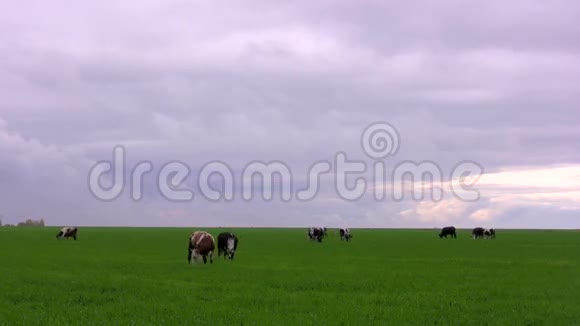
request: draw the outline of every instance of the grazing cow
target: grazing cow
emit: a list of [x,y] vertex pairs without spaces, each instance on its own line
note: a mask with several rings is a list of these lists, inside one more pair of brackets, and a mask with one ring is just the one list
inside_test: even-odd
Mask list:
[[472,234],[473,239],[483,238],[485,233],[485,229],[481,227],[477,227],[473,229]]
[[439,235],[440,238],[443,238],[444,236],[446,239],[449,234],[452,238],[457,238],[456,233],[456,228],[452,226],[443,227]]
[[324,238],[325,232],[323,228],[315,227],[310,227],[308,231],[308,236],[310,240],[317,240],[318,242],[322,242],[323,237]]
[[234,259],[235,252],[237,248],[238,238],[232,233],[228,232],[224,232],[218,235],[218,257],[223,253],[225,259],[229,258],[230,260]]
[[75,240],[77,240],[77,236],[78,228],[76,227],[63,227],[59,232],[56,237],[59,240],[64,238],[67,239],[71,237]]
[[345,240],[348,242],[351,240],[352,236],[349,229],[347,228],[342,228],[339,230],[341,241]]
[[485,238],[489,239],[491,238],[495,238],[495,231],[492,227],[491,229],[486,229],[484,230],[484,234]]
[[213,263],[213,252],[215,249],[215,242],[213,236],[207,232],[203,231],[197,231],[192,233],[189,240],[188,249],[188,263],[191,263],[192,255],[194,262],[198,260],[201,256],[205,265],[207,262],[207,257],[209,256],[210,263]]

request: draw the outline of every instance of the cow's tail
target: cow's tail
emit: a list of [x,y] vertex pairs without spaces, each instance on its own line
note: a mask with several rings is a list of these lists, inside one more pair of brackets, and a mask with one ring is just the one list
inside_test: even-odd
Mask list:
[[[209,253],[210,263],[213,264],[213,254],[216,248],[215,244],[216,244],[215,240],[211,234],[208,234],[210,238],[212,243],[211,245],[211,249]],[[225,253],[224,254],[225,256]]]
[[189,239],[188,244],[188,263],[191,263],[192,254],[193,250],[193,245],[191,241],[191,239]]

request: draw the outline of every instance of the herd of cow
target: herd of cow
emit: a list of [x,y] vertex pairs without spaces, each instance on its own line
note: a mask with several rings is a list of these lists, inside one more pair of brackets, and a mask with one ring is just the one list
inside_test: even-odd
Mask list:
[[[307,234],[309,239],[311,240],[315,240],[319,242],[321,242],[324,237],[328,235],[326,227],[311,227],[310,229],[309,227]],[[349,229],[347,228],[341,228],[340,230],[339,228],[339,233],[341,241],[345,241],[349,242],[352,238],[352,234],[351,234]]]
[[[495,238],[496,234],[495,230],[493,228],[487,229],[481,227],[477,227],[472,230],[472,235],[473,239],[488,238]],[[439,234],[439,237],[441,238],[445,237],[446,239],[448,235],[452,237],[453,238],[457,238],[456,229],[456,228],[452,226],[447,226],[449,227],[444,227]]]
[[[188,245],[188,263],[190,263],[191,265],[192,257],[195,263],[202,257],[204,264],[206,264],[209,256],[210,263],[213,263],[213,253],[215,249],[215,241],[212,235],[205,231],[196,231],[191,234]],[[238,244],[238,239],[236,235],[230,232],[223,232],[218,235],[218,241],[217,245],[218,249],[218,257],[223,254],[224,259],[228,259],[233,260]]]
[[[205,265],[209,257],[209,262],[213,264],[213,253],[216,247],[216,243],[212,235],[205,231],[195,231],[190,236],[188,243],[188,253],[187,260],[190,265],[193,258],[194,263],[202,259]],[[230,232],[223,232],[218,235],[217,249],[218,247],[218,257],[223,254],[224,259],[228,259],[233,260],[238,246],[238,239],[236,235]],[[312,227],[308,229],[308,236],[310,240],[316,240],[320,243],[327,234],[327,228]],[[67,239],[72,237],[75,241],[77,238],[78,227],[63,227],[56,236],[57,239]],[[341,228],[339,232],[341,240],[351,241],[352,235],[348,228]]]
[[[203,231],[196,231],[191,234],[188,243],[188,263],[191,263],[191,260],[197,261],[201,258],[206,264],[209,256],[210,263],[213,263],[213,253],[215,250],[216,245],[213,237],[210,233]],[[230,232],[223,232],[218,235],[218,241],[217,245],[219,258],[223,253],[224,259],[229,259],[233,261],[238,244],[238,240],[237,236]],[[57,239],[65,239],[72,238],[77,241],[78,227],[63,227],[56,236]]]
[[[191,264],[192,259],[196,262],[202,259],[205,265],[209,257],[209,262],[213,264],[213,253],[216,247],[216,243],[213,237],[210,233],[203,231],[195,231],[190,236],[188,243],[188,263]],[[228,259],[233,260],[238,246],[238,239],[236,235],[230,232],[223,232],[218,235],[217,247],[218,251],[218,257],[223,254],[224,259]],[[309,240],[321,242],[328,235],[328,231],[326,227],[310,227],[307,233]],[[473,228],[472,235],[474,239],[483,238],[495,238],[495,229],[485,229],[481,227]],[[70,238],[77,239],[78,227],[63,227],[56,236],[57,239],[66,239]],[[457,239],[456,228],[452,226],[443,227],[439,235],[440,238],[450,236]],[[339,231],[341,241],[351,241],[352,235],[348,228],[341,228]]]

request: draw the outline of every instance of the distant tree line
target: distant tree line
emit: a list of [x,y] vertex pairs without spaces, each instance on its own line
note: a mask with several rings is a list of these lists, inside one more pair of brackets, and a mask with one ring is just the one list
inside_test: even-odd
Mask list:
[[[29,218],[22,222],[20,222],[15,226],[24,227],[43,227],[45,226],[45,222],[42,218],[39,220],[34,220]],[[4,226],[5,227],[11,227],[15,225],[9,224],[3,224],[3,215],[0,215],[0,227]]]
[[44,227],[45,225],[44,221],[43,219],[37,220],[27,219],[26,221],[17,223],[19,224],[16,225],[20,227],[23,226],[27,226]]

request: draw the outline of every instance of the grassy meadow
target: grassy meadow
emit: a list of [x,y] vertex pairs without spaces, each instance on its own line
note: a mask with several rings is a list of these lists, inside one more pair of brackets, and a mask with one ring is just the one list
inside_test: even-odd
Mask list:
[[[498,230],[495,240],[471,240],[468,230],[458,230],[458,239],[438,239],[436,230],[352,230],[354,237],[351,243],[340,242],[337,230],[332,229],[322,243],[307,241],[306,229],[230,229],[241,239],[235,261],[224,261],[215,255],[213,264],[187,265],[187,239],[194,229],[178,228],[80,228],[77,241],[55,239],[57,228],[40,228],[0,228],[0,324],[9,325],[103,324],[126,325],[406,325],[442,324],[469,325],[571,325],[580,323],[580,231],[540,231]],[[207,228],[216,237],[223,230]]]

